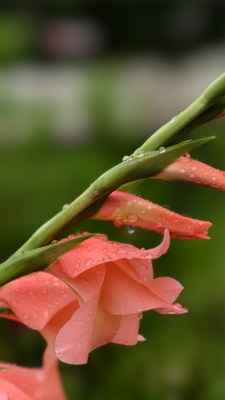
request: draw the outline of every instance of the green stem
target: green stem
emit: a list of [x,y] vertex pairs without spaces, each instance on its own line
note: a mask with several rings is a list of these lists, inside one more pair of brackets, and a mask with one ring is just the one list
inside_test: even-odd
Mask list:
[[[220,115],[225,108],[225,74],[223,74],[210,85],[197,100],[196,100],[187,108],[182,112],[173,118],[159,129],[151,136],[147,139],[145,143],[132,154],[133,157],[148,152],[153,151],[165,146],[178,135],[182,134]],[[120,189],[126,191],[133,192],[143,181],[143,179],[136,182],[134,182],[123,185]]]
[[[224,106],[225,86],[225,74],[223,74],[208,87],[199,98],[195,101],[187,108],[182,112],[176,116],[171,119],[168,123],[163,126],[147,139],[145,143],[133,153],[133,156],[141,154],[158,149],[159,147],[167,145],[175,136],[183,132],[194,121],[202,114],[211,107],[211,108],[222,100],[222,107]],[[219,106],[217,116],[222,110]]]

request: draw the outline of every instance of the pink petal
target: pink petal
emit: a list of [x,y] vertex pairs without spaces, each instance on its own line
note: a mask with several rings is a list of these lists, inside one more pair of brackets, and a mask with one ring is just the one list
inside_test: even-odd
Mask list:
[[69,285],[75,293],[76,298],[78,299],[80,303],[88,301],[91,298],[98,292],[100,291],[104,279],[105,271],[104,265],[101,265],[83,272],[79,275],[74,278],[72,278],[62,269],[61,262],[57,262],[51,266],[48,270],[48,272],[54,275],[62,280],[67,283],[68,287]]
[[188,311],[187,309],[182,307],[180,304],[177,303],[170,306],[170,307],[155,309],[158,313],[165,314],[180,314],[187,313]]
[[[32,400],[36,399],[43,400],[65,400],[65,396],[62,387],[58,370],[58,362],[53,353],[49,352],[49,346],[44,354],[44,364],[42,368],[26,368],[17,366],[12,364],[0,363],[0,368],[5,368],[0,371],[0,381],[3,380],[6,392],[10,399]],[[0,394],[4,385],[0,384]],[[11,398],[10,395],[14,395]]]
[[148,310],[156,308],[167,307],[168,305],[167,301],[161,298],[156,295],[144,285],[137,282],[132,279],[126,274],[122,272],[120,268],[116,268],[115,263],[111,263],[107,265],[106,275],[102,291],[102,298],[105,306],[112,314],[116,314],[123,315],[137,313]]
[[33,329],[42,329],[52,317],[55,313],[74,300],[74,295],[71,289],[61,281],[55,277],[45,272],[37,272],[12,281],[4,286],[0,290],[0,297],[16,315],[22,323]]
[[214,168],[208,165],[193,159],[188,155],[180,157],[177,161],[173,163],[157,175],[151,179],[161,179],[168,180],[183,181],[212,187],[220,190],[225,191],[225,172]]
[[[106,236],[100,235],[89,239],[81,243],[73,249],[63,255],[59,258],[57,263],[53,264],[49,271],[52,272],[52,268],[58,270],[58,263],[66,274],[73,278],[94,267],[100,265],[117,260],[128,259],[142,259],[151,260],[159,257],[167,251],[169,244],[169,235],[166,230],[162,243],[158,246],[152,249],[147,250],[143,249],[139,249],[131,245],[108,240]],[[152,268],[150,262],[148,268]]]
[[98,212],[91,219],[112,220],[116,226],[126,225],[155,231],[162,234],[166,228],[168,229],[172,238],[196,239],[197,238],[208,239],[207,232],[211,225],[211,223],[206,221],[202,221],[182,216],[158,205],[152,203],[132,194],[119,191],[116,191],[110,194]]
[[76,311],[71,319],[63,326],[58,335],[56,339],[56,355],[60,360],[70,364],[83,364],[87,362],[90,349],[90,345],[92,332],[99,296],[95,295],[91,300],[84,304]]
[[[34,400],[32,397],[28,396],[19,389],[9,382],[6,381],[2,379],[0,379],[0,400]],[[10,398],[9,396],[10,394]]]
[[148,283],[148,287],[155,295],[163,300],[169,304],[172,304],[176,299],[179,295],[183,288],[183,287],[179,282],[172,278],[168,277],[160,277],[162,278],[157,278],[153,280],[152,280]]
[[116,334],[113,338],[112,342],[115,343],[127,345],[134,345],[142,338],[141,335],[138,335],[139,327],[140,323],[141,315],[140,313],[136,313],[138,314],[125,315],[121,317],[121,320],[119,328]]
[[120,328],[121,321],[122,317],[117,315],[113,315],[108,311],[106,310],[104,306],[100,303],[98,306],[96,313],[96,317],[94,322],[91,340],[90,345],[90,351],[91,351],[98,347],[106,344],[112,341],[114,341],[114,337],[116,336],[118,331]]
[[56,340],[56,352],[57,356],[60,360],[70,364],[82,364],[87,363],[89,353],[97,347],[104,345],[113,340],[120,326],[121,317],[111,314],[100,304],[98,304],[99,295],[95,295],[92,299],[80,307],[78,311],[73,316],[64,326],[59,333]]
[[52,349],[53,354],[55,354],[55,342],[57,336],[62,327],[69,321],[75,312],[79,307],[79,305],[77,301],[75,301],[70,303],[62,309],[56,313],[43,329],[40,332],[44,338],[45,338],[49,345],[50,346],[48,347]]

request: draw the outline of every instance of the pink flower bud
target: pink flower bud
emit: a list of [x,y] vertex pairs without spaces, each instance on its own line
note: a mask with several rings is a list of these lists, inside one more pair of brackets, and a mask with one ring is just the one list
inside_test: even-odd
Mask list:
[[160,179],[167,180],[182,181],[207,186],[220,190],[225,191],[225,172],[214,168],[208,165],[193,159],[192,159],[189,154],[181,157],[162,171],[157,175],[156,175],[151,179]]
[[150,202],[132,194],[120,191],[115,191],[110,194],[100,209],[91,219],[108,220],[113,221],[116,226],[126,225],[155,231],[162,234],[166,228],[169,230],[171,238],[192,239],[208,239],[207,232],[211,225],[210,222],[185,217],[160,206]]

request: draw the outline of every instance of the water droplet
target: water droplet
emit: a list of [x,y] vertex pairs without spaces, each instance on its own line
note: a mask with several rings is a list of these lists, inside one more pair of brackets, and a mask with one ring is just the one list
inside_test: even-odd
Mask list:
[[67,207],[68,209],[68,206],[70,205],[66,204],[62,206],[64,207],[62,208],[64,211]]
[[44,312],[44,317],[48,317],[49,313],[47,310]]
[[129,234],[133,234],[135,231],[136,230],[132,227],[130,225],[127,229],[127,231]]
[[160,147],[159,149],[159,153],[164,153],[166,151],[165,147]]
[[190,154],[188,153],[185,154],[185,155],[181,157],[181,161],[185,163],[186,162],[190,162],[191,158]]
[[138,218],[135,214],[130,214],[128,217],[128,223],[133,224],[137,222]]
[[96,197],[99,195],[99,191],[97,190],[96,191],[95,189],[94,194]]
[[186,170],[182,168],[183,169],[180,169],[181,174],[182,173],[185,173],[186,171]]
[[197,167],[195,166],[194,165],[191,169],[193,170],[191,171],[196,171]]
[[194,178],[195,176],[193,173],[189,173],[189,176],[190,178]]
[[170,121],[170,123],[174,123],[176,119],[175,115]]
[[94,259],[90,258],[86,260],[85,265],[87,267],[88,267],[92,266],[93,262],[93,260]]
[[116,227],[118,227],[122,225],[121,216],[118,216],[114,218],[113,222]]
[[126,161],[130,160],[132,158],[129,156],[125,155],[122,160],[123,162]]

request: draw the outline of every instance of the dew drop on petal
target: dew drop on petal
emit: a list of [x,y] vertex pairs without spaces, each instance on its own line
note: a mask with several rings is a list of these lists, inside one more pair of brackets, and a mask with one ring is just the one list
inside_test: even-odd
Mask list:
[[121,217],[118,216],[114,218],[113,222],[116,227],[120,227],[122,224]]
[[180,160],[185,163],[186,162],[190,162],[191,158],[191,157],[189,153],[187,153],[183,156],[182,156]]
[[137,222],[138,218],[135,214],[131,214],[130,216],[129,214],[127,221],[128,219],[128,223],[133,224]]
[[87,267],[89,267],[93,265],[93,260],[94,259],[90,258],[86,260],[85,265]]
[[159,153],[164,153],[166,151],[165,147],[160,147],[159,149]]
[[57,357],[61,357],[62,355],[62,351],[61,351],[57,349],[56,350],[56,355]]

